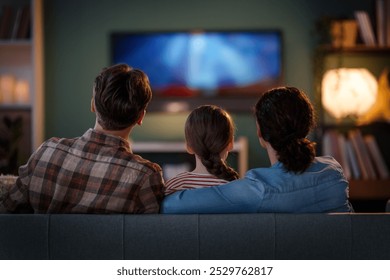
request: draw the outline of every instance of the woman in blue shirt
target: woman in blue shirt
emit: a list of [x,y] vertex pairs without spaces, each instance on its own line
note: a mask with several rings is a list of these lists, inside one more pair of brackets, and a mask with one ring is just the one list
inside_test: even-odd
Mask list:
[[340,164],[331,157],[324,156],[320,157],[315,157],[315,144],[306,138],[315,123],[313,107],[306,95],[295,87],[280,87],[268,91],[262,94],[255,107],[255,112],[258,136],[260,144],[267,152],[271,164],[270,168],[256,168],[248,171],[245,177],[220,186],[201,189],[181,191],[166,197],[163,202],[161,209],[161,213],[236,213],[269,212],[304,213],[317,212],[351,212],[352,208],[348,200],[348,182],[344,175]]

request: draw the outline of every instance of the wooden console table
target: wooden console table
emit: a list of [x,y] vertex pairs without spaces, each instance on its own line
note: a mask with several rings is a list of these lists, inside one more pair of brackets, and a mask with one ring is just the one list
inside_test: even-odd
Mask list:
[[[172,142],[164,142],[158,141],[156,142],[135,142],[131,144],[132,150],[136,153],[154,153],[158,154],[169,153],[187,153],[185,143],[184,141]],[[237,170],[241,177],[243,177],[248,169],[248,141],[246,137],[238,137],[234,143],[232,152],[238,154],[238,170]]]

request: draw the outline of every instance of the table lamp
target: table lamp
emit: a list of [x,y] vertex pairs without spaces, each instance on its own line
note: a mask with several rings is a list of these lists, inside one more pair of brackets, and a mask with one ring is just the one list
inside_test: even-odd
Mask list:
[[340,119],[351,116],[356,118],[365,114],[372,106],[375,102],[377,97],[377,90],[378,86],[376,78],[365,68],[339,68],[335,69],[329,70],[323,75],[321,90],[322,93],[321,100],[323,107],[333,116],[337,119]]

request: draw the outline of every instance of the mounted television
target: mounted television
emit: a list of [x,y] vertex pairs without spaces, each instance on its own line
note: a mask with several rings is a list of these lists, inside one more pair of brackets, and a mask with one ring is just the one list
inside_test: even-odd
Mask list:
[[153,93],[153,100],[149,109],[175,111],[182,109],[191,109],[201,104],[215,104],[230,109],[241,110],[250,110],[249,103],[252,107],[254,97],[258,97],[259,93],[271,87],[282,85],[282,37],[279,31],[250,30],[252,31],[196,31],[160,32],[113,33],[111,37],[111,45],[112,63],[126,63],[145,72],[149,77]]

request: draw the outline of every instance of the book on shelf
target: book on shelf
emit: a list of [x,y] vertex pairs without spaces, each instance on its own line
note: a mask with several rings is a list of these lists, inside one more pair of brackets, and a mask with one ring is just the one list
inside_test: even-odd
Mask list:
[[371,160],[369,155],[368,150],[364,141],[363,136],[360,130],[356,129],[354,130],[349,131],[349,138],[351,139],[352,145],[356,153],[358,161],[362,174],[362,179],[377,179],[377,178],[373,165],[372,160]]
[[363,135],[360,129],[356,128],[357,129],[350,130],[347,134],[343,134],[334,129],[329,129],[324,132],[322,140],[322,154],[332,156],[339,162],[343,169],[345,175],[347,179],[353,179],[374,180],[378,179],[382,180],[390,178],[390,171],[383,154],[380,149],[379,145],[374,135],[370,134]]
[[372,24],[369,16],[367,12],[365,11],[355,11],[354,14],[356,19],[358,23],[358,28],[360,36],[363,42],[366,46],[374,46],[376,45],[376,41],[374,32]]
[[385,25],[384,30],[385,28],[384,34],[385,32],[385,38],[386,46],[390,47],[390,0],[385,0],[384,7],[385,21]]
[[347,139],[346,138],[345,144],[345,148],[347,155],[348,163],[350,167],[351,171],[351,179],[360,179],[361,177],[361,173],[356,154],[352,145],[351,140]]
[[373,135],[365,135],[364,138],[365,143],[369,152],[370,157],[373,163],[379,178],[380,179],[387,179],[390,177],[389,170],[381,153],[379,147],[375,138]]
[[376,12],[376,26],[377,42],[379,47],[384,47],[386,44],[386,19],[385,0],[376,0],[375,6]]
[[28,39],[30,34],[31,24],[31,8],[27,5],[17,8],[15,12],[14,8],[8,5],[4,5],[1,9],[0,20],[0,39],[7,40],[24,39]]
[[333,130],[328,130],[326,131],[325,131],[323,136],[322,139],[322,151],[324,155],[329,155],[333,157],[337,160],[337,157],[335,151],[335,143],[334,134],[337,133]]
[[3,5],[1,9],[0,20],[0,39],[10,39],[11,37],[12,28],[13,18],[13,9],[11,6],[7,5]]
[[379,47],[390,47],[390,0],[376,0],[375,3],[376,24],[376,28],[377,42]]
[[20,25],[20,23],[22,16],[22,12],[23,12],[22,8],[18,8],[16,12],[16,13],[14,21],[12,28],[11,39],[16,39],[17,37],[18,30]]
[[338,144],[340,155],[340,163],[343,169],[345,175],[347,179],[351,179],[352,177],[351,164],[349,164],[348,159],[348,153],[346,145],[346,142],[347,140],[343,134],[338,134],[337,136]]
[[28,39],[29,37],[30,30],[31,26],[31,10],[29,6],[25,6],[19,9],[22,11],[20,11],[21,15],[20,17],[20,21],[18,25],[18,29],[16,30],[16,34],[15,34],[17,39]]
[[344,135],[340,134],[335,130],[328,130],[323,134],[322,144],[323,154],[332,156],[337,162],[339,162],[343,169],[346,178],[350,179],[352,176],[350,167],[348,163],[347,152],[345,145],[345,139]]

